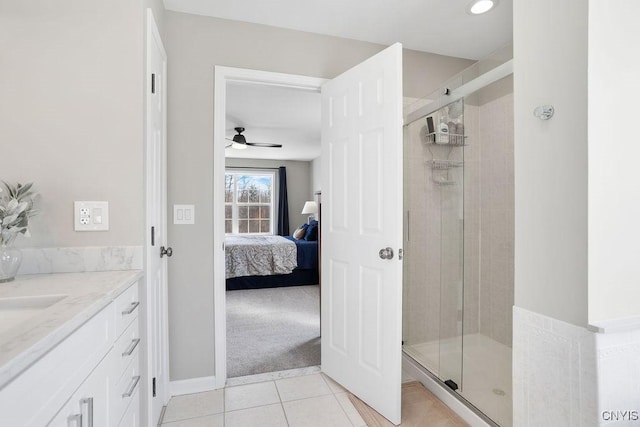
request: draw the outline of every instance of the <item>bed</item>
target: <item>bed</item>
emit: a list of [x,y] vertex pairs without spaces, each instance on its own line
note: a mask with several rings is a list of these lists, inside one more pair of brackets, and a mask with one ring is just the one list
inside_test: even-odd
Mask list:
[[319,283],[318,267],[318,241],[298,240],[291,236],[226,236],[225,242],[226,290],[269,288],[289,286],[308,285]]

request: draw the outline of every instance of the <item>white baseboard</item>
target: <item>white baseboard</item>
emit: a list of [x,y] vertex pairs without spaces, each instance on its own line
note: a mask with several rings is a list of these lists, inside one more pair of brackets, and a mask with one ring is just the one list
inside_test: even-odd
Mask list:
[[424,370],[425,369],[408,356],[403,353],[403,359],[402,368],[407,374],[414,378],[422,384],[434,395],[472,427],[489,427],[493,425],[488,423],[462,402],[455,397],[439,383],[430,377]]
[[208,377],[202,377],[183,380],[171,381],[169,385],[170,395],[171,397],[176,396],[204,392],[217,389],[216,385],[215,376]]

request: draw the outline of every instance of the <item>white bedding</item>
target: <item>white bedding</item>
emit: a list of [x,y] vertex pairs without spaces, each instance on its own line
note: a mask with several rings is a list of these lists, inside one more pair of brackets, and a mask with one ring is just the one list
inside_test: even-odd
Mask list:
[[290,274],[297,266],[297,251],[295,243],[281,236],[226,236],[225,241],[225,252],[226,278],[245,276],[261,276],[283,274]]

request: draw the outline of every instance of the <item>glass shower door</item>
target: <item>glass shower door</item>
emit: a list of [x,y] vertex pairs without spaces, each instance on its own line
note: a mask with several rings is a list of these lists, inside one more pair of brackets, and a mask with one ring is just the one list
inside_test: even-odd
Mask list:
[[462,382],[463,220],[463,175],[462,160],[464,139],[459,132],[463,132],[462,125],[463,102],[455,102],[405,126],[405,205],[406,215],[404,273],[404,323],[403,327],[404,351],[433,374],[454,389],[460,389]]
[[463,218],[464,198],[463,157],[464,136],[462,134],[464,128],[457,123],[463,123],[463,101],[457,101],[443,108],[434,114],[440,125],[436,127],[435,144],[430,145],[430,152],[433,157],[431,164],[433,181],[437,186],[440,193],[440,325],[439,377],[451,388],[458,391],[462,385],[463,349],[463,274],[464,270],[463,247],[464,237]]

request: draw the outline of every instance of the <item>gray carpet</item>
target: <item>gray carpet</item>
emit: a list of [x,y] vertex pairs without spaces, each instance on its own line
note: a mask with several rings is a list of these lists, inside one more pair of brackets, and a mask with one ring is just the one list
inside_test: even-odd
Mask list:
[[227,377],[234,377],[320,365],[319,290],[318,285],[247,290],[226,291],[227,319]]

